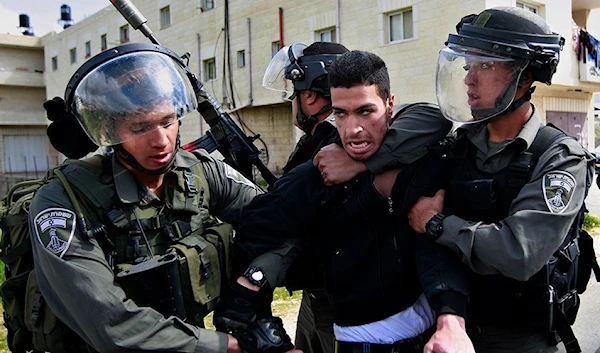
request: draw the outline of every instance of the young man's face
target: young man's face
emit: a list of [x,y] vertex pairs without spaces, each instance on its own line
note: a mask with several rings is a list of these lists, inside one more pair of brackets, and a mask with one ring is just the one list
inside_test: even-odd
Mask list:
[[378,95],[377,85],[364,86],[360,85],[351,88],[331,87],[331,94],[333,112],[336,120],[337,128],[345,150],[353,159],[362,161],[371,157],[381,145],[391,120],[394,96],[390,95],[385,101]]
[[172,103],[168,101],[164,101],[154,106],[151,111],[131,115],[119,122],[116,127],[118,136],[124,141],[122,144],[123,148],[133,156],[143,168],[150,170],[155,170],[160,168],[170,162],[176,147],[179,126],[176,113]]

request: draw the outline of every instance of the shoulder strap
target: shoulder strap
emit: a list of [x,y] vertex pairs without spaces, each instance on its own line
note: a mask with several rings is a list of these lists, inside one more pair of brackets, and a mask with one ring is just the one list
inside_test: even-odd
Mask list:
[[571,137],[561,130],[552,124],[548,124],[540,128],[534,140],[528,150],[532,154],[534,159],[533,161],[534,165],[535,165],[540,157],[550,146],[559,141]]

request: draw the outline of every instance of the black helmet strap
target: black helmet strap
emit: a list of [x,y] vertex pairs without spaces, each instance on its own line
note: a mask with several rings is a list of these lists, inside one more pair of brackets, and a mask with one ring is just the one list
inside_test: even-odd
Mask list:
[[319,122],[318,117],[319,115],[332,109],[331,103],[326,104],[316,113],[308,117],[303,113],[300,100],[300,95],[297,95],[297,110],[296,119],[301,130],[307,134],[312,136],[312,131],[315,125]]

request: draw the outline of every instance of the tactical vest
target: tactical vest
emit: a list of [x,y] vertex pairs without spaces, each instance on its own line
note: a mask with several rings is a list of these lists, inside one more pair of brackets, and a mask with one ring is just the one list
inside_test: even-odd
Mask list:
[[[61,184],[71,185],[71,190],[66,190],[74,204],[78,227],[84,236],[96,239],[102,248],[119,284],[129,298],[139,306],[150,306],[167,317],[173,315],[199,327],[204,327],[203,318],[212,311],[221,289],[231,271],[230,266],[230,245],[233,232],[231,225],[222,223],[209,215],[209,187],[200,162],[190,154],[185,158],[194,158],[196,163],[190,168],[169,173],[164,185],[177,185],[164,189],[165,209],[160,212],[155,206],[123,205],[116,194],[109,157],[102,159],[96,156],[86,162],[72,161],[59,167],[62,171]],[[33,333],[33,346],[35,350],[55,352],[77,352],[91,350],[86,344],[55,317],[44,302],[33,270],[27,285],[28,298],[25,311],[26,328]],[[55,177],[49,182],[60,182]]]
[[[511,203],[529,180],[534,167],[542,153],[556,140],[566,135],[561,132],[555,132],[558,136],[546,139],[545,146],[540,146],[540,136],[555,128],[543,127],[529,149],[520,153],[515,151],[517,155],[507,167],[493,174],[482,171],[475,165],[477,149],[464,135],[459,137],[452,151],[453,169],[448,175],[453,175],[446,190],[444,213],[455,215],[467,220],[489,223],[496,223],[507,217]],[[553,322],[549,284],[549,274],[552,270],[547,265],[527,281],[523,282],[499,275],[479,275],[472,272],[469,320],[473,323],[496,327],[504,327],[525,331],[530,330],[551,331]]]

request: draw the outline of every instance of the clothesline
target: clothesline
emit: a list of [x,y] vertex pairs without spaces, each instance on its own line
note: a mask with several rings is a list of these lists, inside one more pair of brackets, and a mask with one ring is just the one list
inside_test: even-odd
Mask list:
[[600,68],[600,57],[598,54],[600,51],[600,40],[589,34],[585,29],[579,28],[574,32],[574,50],[577,55],[577,59],[586,64],[588,59],[594,64],[596,68]]

